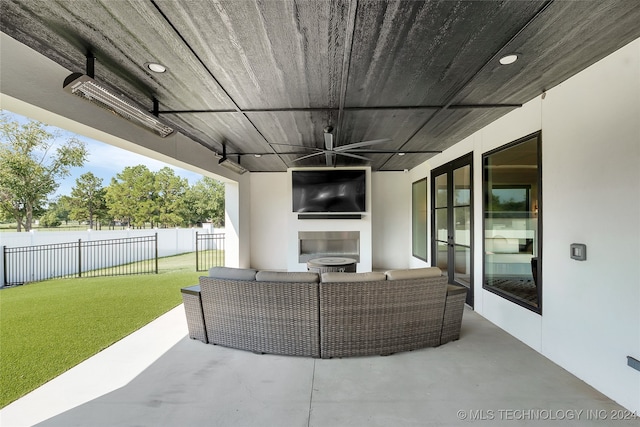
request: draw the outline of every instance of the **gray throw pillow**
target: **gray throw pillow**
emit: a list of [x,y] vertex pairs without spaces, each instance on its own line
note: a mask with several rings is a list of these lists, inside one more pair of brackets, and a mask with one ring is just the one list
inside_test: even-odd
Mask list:
[[386,279],[385,273],[377,272],[351,273],[341,272],[326,272],[322,274],[322,282],[325,283],[350,282],[360,282],[381,281],[385,281]]
[[279,282],[283,282],[312,283],[318,283],[319,278],[317,273],[309,272],[286,272],[264,271],[259,271],[256,276],[257,281]]
[[209,277],[221,279],[240,280],[246,280],[251,281],[255,280],[256,276],[257,270],[251,269],[234,268],[224,267],[214,267],[209,270]]
[[442,275],[442,271],[437,267],[428,267],[426,268],[403,269],[399,270],[390,270],[385,273],[388,280],[403,280],[419,278],[423,278],[438,277]]

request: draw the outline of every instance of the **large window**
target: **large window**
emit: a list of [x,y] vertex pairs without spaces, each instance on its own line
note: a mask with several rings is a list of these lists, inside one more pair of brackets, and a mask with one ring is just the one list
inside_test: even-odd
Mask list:
[[427,261],[427,178],[414,182],[412,186],[412,252],[414,257]]
[[541,268],[542,264],[541,251],[542,246],[541,235],[541,136],[539,132],[483,155],[484,230],[484,274],[483,287],[511,301],[541,314]]

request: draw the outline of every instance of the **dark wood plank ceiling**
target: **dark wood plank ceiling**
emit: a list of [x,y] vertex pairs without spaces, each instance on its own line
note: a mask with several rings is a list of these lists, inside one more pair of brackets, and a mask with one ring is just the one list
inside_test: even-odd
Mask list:
[[[337,165],[370,165],[373,170],[400,170],[413,168],[433,155],[423,151],[441,151],[640,36],[640,2],[635,0],[551,1],[446,1],[304,0],[297,1],[221,0],[178,1],[174,0],[1,0],[1,30],[74,72],[84,72],[87,51],[97,56],[95,79],[115,88],[150,110],[153,97],[160,101],[160,118],[219,154],[224,143],[231,157],[252,171],[283,171],[289,167],[325,165],[325,155],[301,161],[295,159],[324,147],[323,128],[333,125],[336,146],[367,140],[389,138],[390,142],[369,148],[370,163],[337,155]],[[503,54],[517,52],[521,59],[511,66],[500,66],[497,61]],[[145,68],[145,62],[162,62],[169,71],[158,75]],[[407,152],[402,157],[393,151]]]

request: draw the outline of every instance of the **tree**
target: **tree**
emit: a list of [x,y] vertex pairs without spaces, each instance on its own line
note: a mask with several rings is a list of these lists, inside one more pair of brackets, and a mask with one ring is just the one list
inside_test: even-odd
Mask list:
[[69,175],[71,167],[82,167],[87,157],[86,144],[75,138],[70,138],[64,143],[56,143],[57,134],[48,132],[44,124],[36,121],[30,121],[24,124],[7,120],[4,115],[0,119],[0,209],[17,222],[17,231],[31,231],[33,217],[44,212],[48,197],[57,190],[59,180]]
[[101,229],[103,224],[113,224],[113,217],[109,211],[106,202],[106,198],[104,198],[104,195],[106,195],[106,188],[103,189],[104,193],[103,198],[104,205],[103,208],[95,211],[95,220],[98,224],[98,228]]
[[39,224],[42,228],[43,227],[51,228],[60,226],[62,223],[61,219],[57,216],[57,212],[54,210],[48,210],[45,214],[40,217]]
[[156,210],[155,220],[159,226],[165,227],[181,225],[184,221],[183,214],[185,210],[184,207],[185,204],[184,197],[188,187],[187,180],[176,176],[174,171],[168,167],[164,167],[155,174],[154,178]]
[[185,197],[188,205],[188,216],[186,216],[190,224],[212,221],[215,227],[219,227],[224,226],[225,210],[225,197],[224,184],[218,181],[208,177],[202,177],[195,185],[190,188]]
[[107,188],[105,197],[109,211],[112,217],[128,223],[135,227],[144,227],[146,222],[153,220],[154,206],[154,175],[145,165],[138,165],[131,167],[125,167],[122,172],[118,174],[112,179],[110,184]]
[[40,226],[45,227],[57,227],[61,225],[63,221],[68,223],[69,215],[69,207],[68,196],[61,196],[57,199],[49,203],[46,213],[40,217]]
[[[63,195],[59,197],[54,203],[55,209],[60,220],[67,224],[70,219],[71,205],[71,199],[68,195]],[[51,203],[50,208],[51,210]]]
[[76,185],[72,188],[71,195],[71,217],[76,220],[81,221],[87,221],[90,229],[94,228],[95,219],[101,216],[104,217],[103,213],[106,209],[105,194],[105,190],[102,186],[102,179],[97,177],[92,172],[87,172],[79,177],[76,181]]

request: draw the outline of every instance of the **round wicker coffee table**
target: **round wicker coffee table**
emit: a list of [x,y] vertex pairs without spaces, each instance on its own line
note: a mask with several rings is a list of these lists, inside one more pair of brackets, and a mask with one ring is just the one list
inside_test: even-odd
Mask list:
[[326,272],[356,272],[357,261],[351,258],[337,257],[322,257],[312,259],[307,262],[307,269],[311,272],[315,272],[320,274]]

